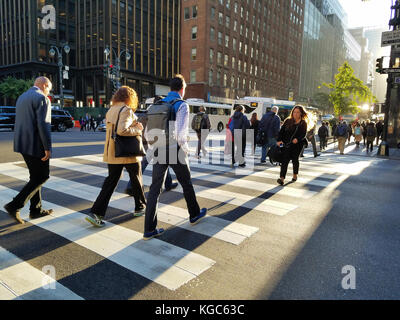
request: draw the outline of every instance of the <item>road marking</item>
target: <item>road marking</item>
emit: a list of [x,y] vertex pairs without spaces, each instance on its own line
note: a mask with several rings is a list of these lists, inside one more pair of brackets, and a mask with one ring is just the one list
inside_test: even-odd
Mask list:
[[[0,246],[0,300],[14,300],[12,299],[23,300],[83,300],[83,298],[71,291],[55,280],[41,271],[24,261]],[[48,290],[43,286],[48,284]]]
[[[130,270],[171,290],[175,290],[184,284],[193,279],[214,265],[215,261],[195,253],[154,238],[150,241],[142,241],[142,233],[137,232],[108,222],[104,228],[98,229],[91,227],[84,219],[86,215],[43,200],[43,205],[54,209],[54,214],[38,219],[28,221],[33,224],[61,236],[98,254]],[[11,199],[18,194],[15,190],[0,186],[0,205],[2,206],[6,203],[6,199]],[[27,206],[21,210],[21,218],[28,220],[29,210]]]

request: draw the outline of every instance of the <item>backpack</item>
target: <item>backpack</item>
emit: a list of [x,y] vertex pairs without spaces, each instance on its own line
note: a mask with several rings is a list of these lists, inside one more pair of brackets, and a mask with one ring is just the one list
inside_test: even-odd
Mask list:
[[361,127],[355,127],[354,131],[355,135],[361,135]]
[[176,111],[174,105],[178,102],[183,100],[179,99],[175,99],[174,101],[168,102],[161,100],[149,106],[147,113],[146,137],[149,145],[153,145],[157,142],[157,147],[167,146],[169,143],[169,121],[175,121],[176,117]]
[[194,116],[192,123],[192,129],[195,131],[199,131],[201,130],[201,126],[203,118],[203,114],[198,114]]
[[348,128],[344,125],[339,125],[337,128],[337,132],[338,136],[346,136],[347,132],[346,128],[347,129]]

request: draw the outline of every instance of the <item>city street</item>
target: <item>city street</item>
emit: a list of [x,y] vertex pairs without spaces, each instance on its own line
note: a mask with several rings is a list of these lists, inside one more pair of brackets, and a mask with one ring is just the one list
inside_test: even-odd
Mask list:
[[[28,180],[28,172],[21,156],[13,152],[13,131],[0,131],[0,299],[188,299],[192,300],[215,299],[399,299],[400,242],[399,221],[400,161],[375,157],[377,147],[372,154],[356,149],[353,143],[346,147],[344,155],[339,155],[332,145],[317,158],[313,157],[311,147],[306,150],[300,164],[299,180],[291,184],[291,164],[284,187],[278,185],[279,167],[269,164],[260,165],[260,147],[253,158],[247,148],[247,168],[230,168],[230,156],[223,156],[225,132],[209,134],[208,157],[200,160],[193,157],[198,140],[192,131],[190,164],[194,186],[200,206],[208,208],[208,216],[194,227],[190,225],[181,187],[161,194],[158,212],[158,226],[167,229],[158,239],[142,241],[144,217],[133,217],[134,200],[124,192],[129,177],[125,171],[111,200],[106,217],[106,228],[96,229],[83,220],[99,193],[108,168],[102,161],[105,132],[81,132],[75,128],[64,133],[52,132],[53,151],[50,163],[50,178],[43,187],[44,206],[55,210],[51,216],[34,220],[29,219],[29,204],[20,212],[26,224],[18,225],[4,211],[3,206],[12,199]],[[355,269],[354,288],[344,289],[342,280],[349,274],[349,267]],[[146,193],[151,182],[151,164],[143,176]]]

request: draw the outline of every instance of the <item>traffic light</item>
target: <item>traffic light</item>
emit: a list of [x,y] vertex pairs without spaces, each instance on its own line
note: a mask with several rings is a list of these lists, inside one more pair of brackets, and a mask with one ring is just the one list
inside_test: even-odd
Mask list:
[[376,59],[376,72],[382,74],[383,68],[383,57]]

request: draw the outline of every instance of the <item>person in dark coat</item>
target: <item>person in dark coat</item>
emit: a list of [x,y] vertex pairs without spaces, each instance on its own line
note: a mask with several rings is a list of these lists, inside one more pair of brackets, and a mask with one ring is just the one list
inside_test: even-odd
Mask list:
[[322,122],[322,124],[318,131],[318,134],[320,142],[320,149],[321,151],[326,149],[327,145],[327,138],[329,134],[328,128],[324,122]]
[[20,218],[20,211],[30,199],[30,213],[29,217],[32,219],[39,218],[51,214],[53,210],[46,210],[42,208],[41,195],[41,190],[42,186],[49,178],[49,160],[51,156],[51,105],[50,101],[47,97],[52,89],[52,84],[48,78],[44,77],[40,77],[35,80],[34,86],[20,96],[16,103],[16,111],[14,133],[14,152],[21,153],[28,168],[30,177],[28,182],[14,199],[3,207],[8,214],[18,222],[22,224],[25,222]]
[[266,161],[267,154],[269,150],[272,146],[276,144],[278,135],[280,130],[280,117],[277,115],[279,110],[278,106],[272,106],[271,111],[264,114],[260,121],[259,132],[264,132],[265,139],[264,144],[262,147],[261,163],[265,163]]
[[298,105],[293,108],[289,117],[285,121],[279,133],[277,145],[279,146],[284,145],[285,150],[283,154],[283,161],[281,165],[280,178],[277,180],[278,184],[283,185],[287,173],[288,165],[291,159],[293,166],[293,175],[292,182],[296,182],[299,170],[299,156],[302,149],[307,130],[307,124],[309,120],[307,113],[302,106]]
[[[235,110],[236,110],[233,116],[232,115],[232,120],[230,124],[230,129],[232,132],[232,168],[236,162],[235,158],[239,158],[239,167],[245,167],[246,165],[244,156],[245,152],[246,144],[246,129],[250,129],[250,122],[244,114],[244,108],[242,105],[238,105]],[[237,151],[235,156],[235,146]],[[237,155],[240,154],[240,156]]]
[[367,137],[366,127],[367,125],[365,121],[364,120],[361,124],[362,129],[363,141],[364,147],[366,144],[366,135]]
[[377,134],[376,141],[376,142],[377,147],[379,143],[379,139],[381,139],[383,131],[383,125],[381,120],[380,120],[376,123],[375,127],[376,127]]
[[[196,156],[199,160],[200,158],[200,151],[202,151],[204,158],[207,154],[207,151],[205,147],[205,142],[209,133],[211,129],[211,124],[208,115],[204,106],[200,106],[199,111],[193,118],[192,121],[191,125],[192,129],[196,132],[198,140],[198,143],[196,152]],[[198,119],[200,120],[200,124],[199,128],[196,128],[196,120]]]
[[253,113],[250,122],[250,129],[255,130],[253,131],[254,135],[253,139],[251,142],[251,146],[252,146],[251,150],[253,155],[254,155],[257,144],[256,143],[256,139],[258,134],[260,121],[258,119],[257,113]]

